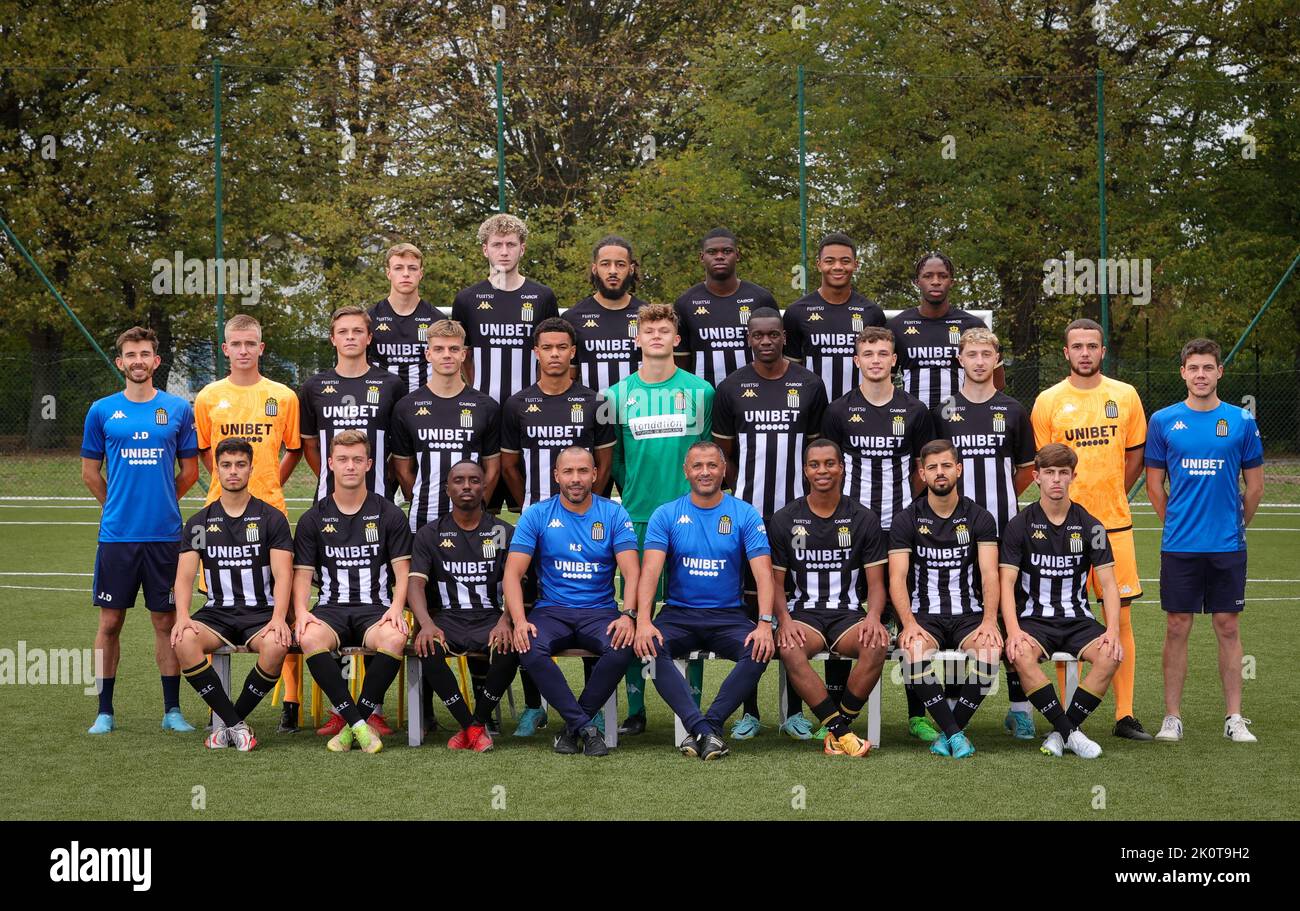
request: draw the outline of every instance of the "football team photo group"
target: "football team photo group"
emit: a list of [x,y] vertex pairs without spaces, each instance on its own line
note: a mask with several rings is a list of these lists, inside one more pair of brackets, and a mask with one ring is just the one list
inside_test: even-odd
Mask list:
[[[1256,743],[1242,704],[1242,618],[1247,598],[1246,532],[1264,496],[1264,444],[1251,409],[1218,398],[1225,357],[1214,339],[1187,338],[1178,359],[1186,395],[1146,415],[1137,388],[1105,373],[1106,331],[1090,318],[1072,319],[1060,334],[1060,380],[1024,402],[1007,393],[1002,342],[990,321],[949,302],[963,272],[942,251],[916,251],[913,307],[889,315],[854,286],[861,251],[849,235],[830,232],[816,246],[816,287],[783,307],[771,291],[746,280],[738,235],[719,227],[698,238],[700,281],[668,305],[638,298],[639,260],[629,239],[607,234],[590,249],[590,296],[562,308],[551,288],[523,274],[529,229],[518,217],[496,214],[477,231],[487,275],[441,308],[420,297],[425,258],[415,245],[399,242],[382,255],[390,292],[374,306],[340,306],[327,317],[335,364],[291,387],[263,373],[277,344],[247,312],[225,321],[221,347],[230,371],[188,400],[153,384],[164,352],[153,329],[122,326],[114,354],[126,387],[89,407],[80,450],[82,481],[102,507],[91,584],[100,664],[87,737],[190,737],[196,750],[268,751],[321,734],[321,750],[378,754],[410,717],[427,753],[544,750],[589,757],[636,750],[639,734],[667,729],[682,756],[717,762],[763,732],[851,765],[882,745],[978,764],[991,730],[1024,747],[1023,763],[1104,759],[1116,738],[1167,751],[1192,733]],[[161,733],[125,733],[115,696],[127,617],[148,616],[161,686]],[[1220,682],[1222,713],[1182,712],[1188,676]],[[1137,717],[1138,668],[1160,668],[1163,717]],[[1142,483],[1163,531],[1137,536],[1129,496]],[[1137,647],[1133,614],[1163,612],[1163,648]],[[311,480],[311,504],[294,519],[284,490],[296,474]],[[1214,636],[1218,665],[1188,660],[1193,635]],[[1140,550],[1158,552],[1158,597],[1138,572]],[[248,651],[246,677],[223,681],[220,658]],[[211,710],[181,709],[186,686]],[[901,698],[881,705],[880,692],[901,682]],[[999,722],[972,734],[977,714]]]

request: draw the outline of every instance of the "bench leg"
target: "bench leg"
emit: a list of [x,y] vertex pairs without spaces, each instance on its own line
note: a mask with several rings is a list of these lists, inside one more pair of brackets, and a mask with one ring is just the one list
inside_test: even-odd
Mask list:
[[874,748],[879,748],[881,744],[881,695],[883,675],[878,681],[868,697],[868,740]]
[[213,653],[211,657],[213,667],[217,674],[223,687],[228,695],[230,694],[231,660],[230,654],[226,653]]
[[408,746],[419,747],[423,739],[423,720],[422,715],[423,701],[421,697],[422,669],[419,658],[415,656],[407,656],[405,660],[406,666],[406,689],[408,736]]
[[619,723],[618,712],[617,689],[610,696],[606,702],[603,709],[605,728],[604,738],[607,746],[612,749],[618,747],[618,729]]
[[1064,695],[1066,709],[1071,704],[1073,696],[1079,684],[1079,661],[1071,661],[1066,664],[1066,692]]
[[[674,746],[679,746],[685,740],[687,733],[680,718],[674,715],[674,729],[675,733]],[[678,659],[673,662],[677,671],[685,677],[688,663],[686,659]]]

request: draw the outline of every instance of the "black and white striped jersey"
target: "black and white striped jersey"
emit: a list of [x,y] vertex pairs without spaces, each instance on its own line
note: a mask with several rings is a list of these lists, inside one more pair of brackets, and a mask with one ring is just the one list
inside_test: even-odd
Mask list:
[[473,367],[473,387],[502,404],[509,396],[532,384],[536,378],[536,361],[533,351],[533,334],[535,327],[545,319],[559,315],[556,297],[549,287],[525,278],[521,286],[513,291],[496,289],[487,279],[462,290],[454,297],[451,317],[464,327]]
[[902,379],[904,390],[917,397],[933,411],[939,408],[944,399],[960,389],[965,378],[958,361],[958,346],[961,334],[965,329],[987,327],[982,320],[966,311],[954,308],[941,318],[922,317],[919,307],[912,307],[889,318],[888,325],[896,339],[897,371]]
[[431,368],[426,356],[427,346],[427,330],[434,323],[446,317],[441,311],[421,299],[412,313],[404,316],[397,313],[386,297],[368,311],[371,321],[372,340],[367,350],[367,361],[396,375],[404,381],[406,391],[411,392],[428,382]]
[[525,483],[525,498],[521,509],[559,492],[553,476],[554,459],[567,447],[577,445],[590,451],[615,446],[615,425],[601,413],[602,400],[596,392],[575,382],[565,393],[547,396],[536,383],[509,398],[502,409],[500,449],[504,452],[520,453]]
[[344,513],[331,496],[315,503],[299,519],[294,539],[294,567],[314,570],[320,588],[317,606],[391,606],[393,579],[391,564],[411,558],[412,538],[401,508],[370,491],[360,509],[351,515]]
[[359,377],[341,377],[334,367],[317,373],[304,383],[298,392],[301,438],[317,439],[320,456],[320,473],[315,495],[318,500],[333,492],[333,482],[328,463],[330,444],[335,434],[345,430],[361,430],[368,436],[374,465],[367,474],[366,485],[368,489],[391,499],[393,491],[386,489],[384,465],[388,457],[392,414],[398,401],[409,392],[401,378],[380,367],[372,365],[367,373]]
[[511,525],[484,511],[477,528],[469,532],[459,526],[450,512],[419,530],[414,539],[411,575],[427,579],[426,594],[430,611],[469,611],[499,613],[503,604],[501,586],[506,556],[513,531]]
[[792,613],[805,610],[865,610],[867,590],[864,568],[885,563],[887,559],[886,536],[875,513],[846,496],[842,496],[833,516],[825,519],[813,512],[804,496],[787,504],[767,522],[773,568],[785,570],[787,606]]
[[765,379],[749,364],[728,375],[718,387],[714,398],[712,432],[714,436],[734,440],[734,453],[737,463],[736,496],[756,507],[766,520],[789,502],[805,494],[805,482],[802,469],[802,454],[805,441],[820,432],[827,403],[824,384],[816,374],[795,363],[788,363],[785,375],[778,379]]
[[1077,503],[1072,503],[1062,524],[1054,525],[1045,514],[1040,502],[1035,501],[1013,517],[1003,531],[999,563],[1019,569],[1019,574],[1015,588],[1017,612],[1020,617],[1067,620],[1094,617],[1089,608],[1087,588],[1090,569],[1114,564],[1114,559],[1104,525]]
[[451,508],[444,488],[449,471],[457,462],[468,459],[481,464],[485,458],[499,456],[500,407],[492,398],[467,386],[457,395],[446,398],[434,394],[427,386],[401,399],[393,413],[391,451],[394,458],[412,458],[416,463],[417,475],[412,492],[410,511],[410,528],[413,532],[447,512]]
[[674,305],[680,324],[680,343],[676,350],[678,355],[687,355],[691,372],[717,387],[729,374],[752,362],[752,356],[747,337],[748,320],[753,311],[761,307],[778,308],[774,296],[766,289],[742,279],[735,293],[726,297],[714,295],[703,281],[679,296]]
[[602,393],[638,369],[640,364],[640,350],[636,344],[639,311],[646,303],[633,295],[627,307],[620,309],[605,308],[593,296],[589,296],[566,311],[561,316],[573,325],[578,339],[574,362],[578,373],[577,379],[582,385]]
[[983,611],[982,579],[978,559],[979,545],[998,546],[997,528],[991,515],[969,497],[960,496],[952,515],[941,517],[931,507],[928,496],[921,496],[914,503],[897,514],[890,530],[890,552],[906,552],[909,556],[908,588],[913,614],[952,616]]
[[828,406],[821,435],[839,444],[844,453],[845,493],[870,508],[880,519],[883,528],[889,529],[894,515],[913,501],[912,481],[921,448],[935,437],[932,418],[928,410],[918,399],[896,388],[889,403],[878,407],[868,402],[858,387]]
[[1032,463],[1036,452],[1034,435],[1028,412],[1016,399],[998,390],[987,402],[973,403],[959,392],[952,393],[933,413],[938,437],[949,440],[957,450],[962,463],[961,493],[972,498],[991,513],[1000,532],[1018,510],[1014,481],[1017,468]]
[[841,305],[830,304],[815,290],[794,303],[783,312],[783,324],[786,334],[785,355],[799,361],[821,378],[826,386],[829,399],[833,401],[848,393],[858,383],[854,361],[856,336],[867,326],[886,326],[884,310],[854,289],[847,302]]
[[288,521],[279,510],[256,497],[251,497],[241,516],[228,516],[219,499],[199,510],[184,525],[179,548],[179,553],[196,552],[200,559],[202,577],[207,595],[205,608],[274,607],[273,580],[270,563],[270,551],[274,549],[293,551],[293,539]]

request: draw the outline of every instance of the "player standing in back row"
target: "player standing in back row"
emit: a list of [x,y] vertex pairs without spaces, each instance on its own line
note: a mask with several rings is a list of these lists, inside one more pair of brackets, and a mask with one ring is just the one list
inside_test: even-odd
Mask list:
[[410,243],[399,243],[389,248],[385,256],[386,274],[390,283],[390,293],[367,312],[371,320],[372,337],[367,354],[368,363],[384,368],[402,379],[407,392],[414,391],[429,380],[429,364],[425,355],[427,329],[443,317],[442,313],[419,296],[419,284],[423,276],[422,252]]
[[[1066,327],[1064,352],[1070,371],[1066,379],[1039,394],[1031,414],[1038,449],[1052,442],[1064,443],[1077,453],[1079,463],[1072,489],[1072,498],[1105,525],[1115,564],[1114,572],[1120,598],[1119,627],[1122,661],[1113,681],[1116,702],[1114,735],[1143,742],[1153,738],[1133,715],[1136,651],[1129,605],[1143,593],[1138,574],[1128,493],[1142,473],[1147,427],[1141,401],[1134,387],[1101,374],[1105,350],[1101,326],[1089,319],[1077,319]],[[1101,596],[1097,574],[1091,576],[1094,593]]]
[[701,241],[701,259],[706,272],[706,279],[683,293],[673,305],[679,319],[681,342],[675,354],[678,365],[707,381],[716,388],[727,376],[750,362],[751,354],[745,326],[759,308],[777,309],[775,298],[767,289],[738,278],[736,272],[740,254],[735,236],[724,228],[714,228]]
[[595,244],[589,276],[594,293],[567,310],[562,317],[573,326],[577,335],[577,350],[575,356],[575,377],[582,385],[600,392],[620,382],[637,369],[641,358],[636,342],[638,331],[638,314],[646,302],[634,296],[638,281],[639,266],[629,241],[615,235],[608,235]]
[[832,232],[822,239],[818,251],[817,266],[821,274],[820,287],[794,303],[785,312],[783,318],[786,335],[786,356],[817,374],[825,384],[829,400],[833,402],[854,388],[856,380],[854,362],[856,337],[867,327],[882,327],[887,324],[883,310],[854,289],[852,282],[858,263],[855,244],[846,234]]

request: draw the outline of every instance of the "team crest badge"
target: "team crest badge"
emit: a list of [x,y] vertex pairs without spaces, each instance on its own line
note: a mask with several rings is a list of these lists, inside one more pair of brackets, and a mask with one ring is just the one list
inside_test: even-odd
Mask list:
[[892,434],[897,437],[903,437],[905,430],[905,423],[902,415],[894,415],[892,422]]
[[1113,419],[1118,417],[1118,408],[1117,403],[1113,400],[1106,400],[1104,408],[1105,416],[1108,418]]
[[278,413],[278,402],[274,397],[270,397],[265,401],[264,411],[266,416],[276,416]]
[[1219,437],[1224,437],[1228,436],[1229,427],[1226,419],[1219,419],[1216,424],[1216,435]]
[[694,312],[694,315],[708,315],[708,309],[704,306],[698,306]]
[[995,412],[993,416],[992,425],[994,433],[1002,433],[1006,431],[1006,421],[1005,414],[1001,412]]
[[249,522],[245,527],[245,534],[246,542],[251,543],[256,543],[259,539],[259,530],[256,522]]
[[967,525],[963,523],[959,523],[955,528],[957,542],[961,545],[967,545],[970,541],[969,531]]
[[1040,529],[1035,529],[1031,535],[1031,538],[1037,540],[1045,540],[1046,536],[1044,532]]
[[482,540],[482,549],[483,557],[487,559],[491,559],[495,558],[497,551],[497,546],[495,540],[490,536],[485,536]]
[[332,384],[326,384],[322,390],[322,394],[336,394],[338,389]]
[[369,543],[376,543],[379,539],[379,531],[376,522],[367,522],[364,530],[365,540]]
[[427,342],[429,324],[419,324],[417,328],[417,340],[422,343]]
[[526,301],[522,303],[521,312],[521,319],[525,322],[532,322],[534,318],[534,311],[531,301]]
[[337,529],[332,523],[326,523],[322,528],[322,532],[331,534],[336,533]]
[[454,542],[449,538],[445,538],[440,542],[439,546],[445,549],[450,549],[454,548]]
[[751,389],[746,389],[741,395],[741,397],[748,398],[756,398],[757,394],[755,390]]
[[579,402],[572,403],[570,415],[571,423],[580,424],[584,423],[584,410],[583,403]]
[[1080,554],[1083,552],[1083,541],[1079,532],[1073,532],[1070,537],[1070,549],[1071,553]]
[[677,412],[682,413],[686,412],[686,397],[684,392],[680,390],[677,390],[674,396],[674,407]]
[[739,320],[742,325],[747,325],[750,319],[751,313],[750,307],[744,305],[739,308]]
[[155,412],[155,424],[165,426],[168,424],[169,420],[167,411],[163,408],[158,408]]
[[431,414],[426,406],[420,406],[416,409],[415,414],[417,416],[428,416]]
[[638,320],[634,318],[628,322],[628,333],[629,337],[634,338],[638,335]]
[[597,328],[598,326],[597,322],[593,319],[587,319],[583,324],[583,328]]
[[787,389],[787,406],[793,409],[797,409],[800,407],[799,390],[795,388]]
[[732,518],[728,515],[724,515],[720,517],[718,524],[718,534],[727,535],[731,534],[732,528]]
[[369,386],[367,389],[367,402],[371,404],[378,404],[380,397],[380,388],[377,386]]
[[471,409],[467,408],[462,408],[460,415],[460,427],[468,429],[473,427],[473,414]]
[[850,529],[846,526],[842,526],[838,528],[837,537],[838,546],[844,548],[851,546],[851,538]]
[[851,320],[852,331],[857,332],[862,332],[864,328],[864,322],[862,314],[858,313],[853,313]]
[[600,522],[595,522],[591,527],[590,534],[593,541],[598,542],[604,540],[606,533],[605,526]]
[[960,342],[961,331],[959,326],[955,325],[950,325],[948,328],[948,336],[949,344],[954,345],[958,345]]

